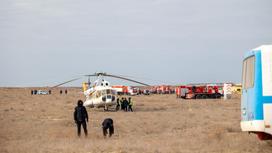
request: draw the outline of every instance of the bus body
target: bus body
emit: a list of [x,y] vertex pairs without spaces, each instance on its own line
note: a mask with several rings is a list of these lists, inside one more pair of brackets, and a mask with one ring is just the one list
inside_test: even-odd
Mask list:
[[242,131],[246,131],[248,132],[257,134],[261,140],[267,140],[272,139],[272,45],[263,45],[246,53],[243,63],[242,86],[241,111],[241,127]]

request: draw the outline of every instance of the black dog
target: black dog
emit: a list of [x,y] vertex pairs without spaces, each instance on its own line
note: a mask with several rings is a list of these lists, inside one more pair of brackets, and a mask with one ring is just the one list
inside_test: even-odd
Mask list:
[[103,133],[104,137],[106,137],[108,133],[107,131],[109,128],[109,137],[113,136],[111,135],[114,134],[114,129],[113,120],[111,118],[107,118],[103,121],[102,125]]

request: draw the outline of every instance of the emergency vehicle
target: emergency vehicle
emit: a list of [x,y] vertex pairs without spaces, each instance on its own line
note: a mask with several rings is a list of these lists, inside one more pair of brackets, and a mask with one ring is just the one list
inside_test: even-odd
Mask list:
[[158,86],[156,86],[153,88],[153,92],[154,90],[156,94],[170,94],[171,93],[171,89],[169,85],[162,85]]
[[241,127],[242,131],[246,131],[250,133],[254,133],[262,140],[272,140],[272,45],[263,45],[246,53],[244,57],[242,75],[242,87],[241,110]]
[[192,99],[199,99],[216,98],[221,98],[222,96],[222,86],[214,85],[187,85],[183,86],[179,86],[175,88],[175,90],[177,98]]
[[133,96],[138,94],[138,89],[130,86],[116,85],[111,87],[114,89],[115,89],[118,95],[129,95]]

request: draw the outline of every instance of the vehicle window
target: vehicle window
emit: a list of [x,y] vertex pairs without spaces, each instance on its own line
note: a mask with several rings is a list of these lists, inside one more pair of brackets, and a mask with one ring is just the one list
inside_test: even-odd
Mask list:
[[103,90],[101,91],[103,96],[104,95],[106,94],[106,90]]
[[246,72],[246,60],[244,60],[243,63],[242,78],[242,87],[245,88]]
[[243,76],[242,80],[243,88],[245,89],[252,88],[254,86],[255,72],[255,56],[254,56],[247,58],[243,63]]
[[116,91],[115,90],[111,90],[112,94],[116,94]]

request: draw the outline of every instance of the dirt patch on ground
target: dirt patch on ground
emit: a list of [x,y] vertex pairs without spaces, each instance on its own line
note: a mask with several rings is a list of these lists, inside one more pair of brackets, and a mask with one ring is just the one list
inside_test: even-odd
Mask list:
[[[88,138],[78,138],[76,135],[76,129],[73,119],[73,114],[74,108],[78,99],[84,99],[79,89],[73,88],[68,88],[68,95],[60,95],[58,91],[53,91],[52,95],[31,96],[29,88],[0,88],[0,122],[1,126],[0,135],[0,152],[7,153],[45,153],[49,152],[64,153],[80,153],[103,152],[119,153],[144,152],[172,152],[193,153],[197,152],[206,153],[218,152],[223,153],[238,153],[242,152],[251,153],[261,152],[259,153],[271,152],[272,147],[270,142],[259,141],[254,134],[250,135],[240,131],[240,100],[239,96],[229,101],[217,100],[188,100],[176,99],[174,95],[163,95],[137,96],[133,97],[135,112],[106,112],[96,109],[88,109],[90,120],[88,124],[89,134]],[[102,135],[101,122],[108,117],[113,118],[116,130],[114,136],[109,139],[104,139]]]

